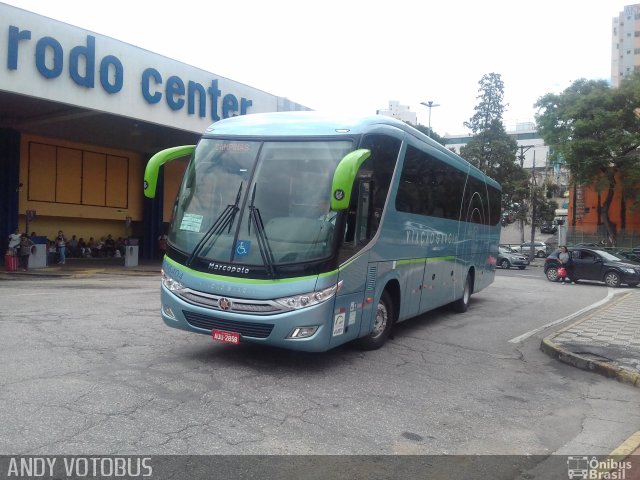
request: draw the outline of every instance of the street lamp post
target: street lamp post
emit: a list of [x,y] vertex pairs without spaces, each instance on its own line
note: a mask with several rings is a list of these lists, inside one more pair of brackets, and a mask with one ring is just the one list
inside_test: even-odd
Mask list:
[[421,104],[425,106],[429,109],[428,112],[428,136],[431,137],[431,109],[434,107],[440,106],[439,104],[433,103],[435,102],[430,100],[426,102],[421,102]]

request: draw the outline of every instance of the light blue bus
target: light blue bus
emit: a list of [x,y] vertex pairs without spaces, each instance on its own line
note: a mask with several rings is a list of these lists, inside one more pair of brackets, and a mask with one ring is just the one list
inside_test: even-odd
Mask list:
[[216,122],[206,130],[196,146],[180,146],[161,151],[149,160],[145,174],[145,196],[154,197],[160,165],[177,158],[191,156],[174,205],[163,270],[160,311],[166,325],[211,336],[214,340],[230,343],[250,342],[303,351],[325,351],[350,341],[361,349],[377,349],[385,343],[394,324],[450,303],[459,312],[466,311],[472,294],[490,285],[494,279],[500,231],[501,186],[458,156],[403,122],[382,115],[356,119],[333,118],[313,112],[284,112],[240,116]]

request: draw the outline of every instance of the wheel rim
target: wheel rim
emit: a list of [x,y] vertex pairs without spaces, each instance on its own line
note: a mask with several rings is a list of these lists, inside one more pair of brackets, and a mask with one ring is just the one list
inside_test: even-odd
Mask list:
[[557,269],[553,268],[550,268],[547,272],[547,278],[552,281],[557,281],[558,279],[558,274]]
[[605,277],[605,282],[608,286],[613,287],[617,287],[619,284],[620,280],[617,274],[610,272],[612,273],[607,273]]
[[469,280],[467,279],[465,283],[462,299],[465,305],[468,304],[470,297],[470,293]]
[[502,261],[500,266],[504,269],[508,269],[509,267],[509,263],[506,259]]
[[371,335],[374,339],[380,336],[384,331],[386,327],[388,320],[388,311],[385,304],[382,301],[378,303],[375,320],[374,326]]

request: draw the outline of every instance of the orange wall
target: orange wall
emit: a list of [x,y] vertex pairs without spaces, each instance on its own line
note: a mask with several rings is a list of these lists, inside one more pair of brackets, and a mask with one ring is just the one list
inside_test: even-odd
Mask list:
[[[590,232],[595,233],[598,225],[598,194],[594,187],[571,187],[568,214],[569,224],[573,225],[572,221],[574,209],[576,213],[576,221],[575,225],[582,228],[586,232]],[[609,219],[616,224],[618,229],[622,228],[621,219],[621,203],[622,197],[620,192],[616,190],[609,211]],[[640,232],[640,209],[634,211],[630,209],[630,202],[627,202],[626,209],[626,217],[625,230],[629,231]],[[607,192],[603,191],[600,195],[600,205],[604,202]],[[604,223],[602,215],[600,218],[600,224]],[[574,206],[574,190],[576,199]]]

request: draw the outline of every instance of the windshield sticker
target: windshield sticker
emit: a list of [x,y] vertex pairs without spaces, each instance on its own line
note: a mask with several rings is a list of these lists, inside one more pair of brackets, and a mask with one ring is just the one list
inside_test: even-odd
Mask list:
[[241,257],[248,255],[250,251],[250,246],[251,242],[246,240],[238,240],[236,244],[236,256]]
[[196,232],[200,232],[201,224],[202,226],[203,217],[202,215],[189,213],[185,213],[181,221],[180,230],[183,230]]

